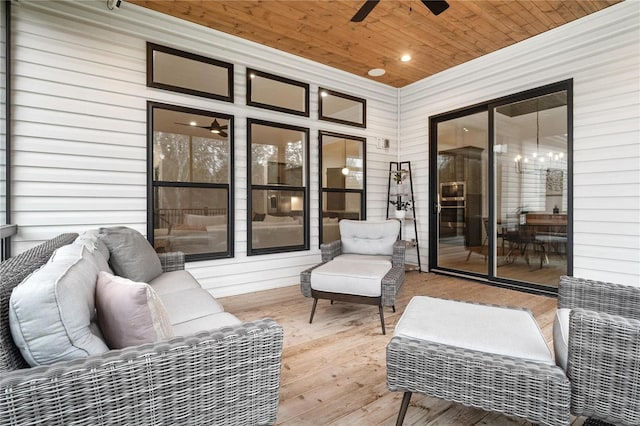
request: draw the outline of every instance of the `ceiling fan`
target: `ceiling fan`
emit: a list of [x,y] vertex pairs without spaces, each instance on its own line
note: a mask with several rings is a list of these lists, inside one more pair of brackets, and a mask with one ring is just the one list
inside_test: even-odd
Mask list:
[[220,125],[216,118],[209,126],[197,126],[195,122],[189,123],[190,124],[182,123],[177,123],[175,124],[188,126],[192,127],[196,127],[208,130],[214,134],[218,134],[223,137],[229,136],[225,131],[228,127],[228,125]]
[[[366,0],[365,2],[352,18],[350,22],[362,22],[366,17],[373,9],[379,2],[381,0]],[[438,15],[447,9],[449,5],[447,1],[441,0],[420,0],[434,15]]]

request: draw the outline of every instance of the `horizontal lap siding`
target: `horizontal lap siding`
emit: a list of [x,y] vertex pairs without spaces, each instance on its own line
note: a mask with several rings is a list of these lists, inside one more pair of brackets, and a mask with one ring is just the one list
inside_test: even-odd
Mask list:
[[640,284],[640,54],[640,2],[630,1],[616,5],[584,18],[436,75],[401,89],[401,159],[421,162],[421,175],[417,181],[419,223],[422,241],[427,241],[427,212],[428,117],[437,114],[570,78],[574,80],[574,276],[631,284]]
[[[235,115],[235,258],[190,263],[187,267],[213,295],[223,296],[299,283],[299,271],[320,261],[318,245],[318,130],[328,130],[367,138],[367,179],[372,185],[367,189],[368,218],[382,218],[386,211],[386,182],[388,162],[397,160],[397,89],[386,86],[303,59],[141,8],[124,2],[120,10],[108,11],[104,1],[56,2],[25,1],[13,4],[13,157],[13,220],[21,226],[13,245],[15,254],[62,232],[75,232],[106,225],[127,225],[146,233],[146,104],[149,100]],[[246,121],[250,117],[310,128],[311,156],[310,190],[311,212],[311,238],[309,251],[248,257],[246,253],[246,166]],[[146,40],[235,63],[235,104],[146,88]],[[311,118],[304,118],[245,106],[245,71],[249,67],[310,83]],[[320,86],[367,98],[367,128],[363,129],[318,121],[317,91]],[[392,147],[386,150],[376,149],[376,137],[391,139]]]

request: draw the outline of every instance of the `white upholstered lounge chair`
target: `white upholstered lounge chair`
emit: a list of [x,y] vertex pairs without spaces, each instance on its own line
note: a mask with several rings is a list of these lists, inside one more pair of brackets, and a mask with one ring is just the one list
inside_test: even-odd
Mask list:
[[383,306],[391,306],[395,313],[395,298],[404,281],[405,273],[404,259],[405,255],[405,243],[398,240],[400,228],[399,222],[395,220],[379,221],[365,221],[343,220],[339,223],[341,239],[321,245],[322,263],[301,272],[301,292],[306,297],[312,297],[314,301],[309,322],[312,322],[318,299],[366,304],[378,306],[383,334],[385,333]]

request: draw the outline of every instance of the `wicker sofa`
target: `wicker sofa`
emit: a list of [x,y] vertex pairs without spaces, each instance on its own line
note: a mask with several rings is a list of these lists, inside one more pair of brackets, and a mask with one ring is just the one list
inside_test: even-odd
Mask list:
[[[9,327],[9,299],[14,288],[33,272],[48,262],[55,250],[73,242],[78,234],[63,234],[1,263],[0,308],[0,425],[65,424],[133,424],[140,425],[155,424],[231,424],[238,425],[275,423],[278,403],[283,330],[276,322],[270,319],[242,323],[118,350],[109,350],[102,354],[30,368],[15,345]],[[184,269],[184,259],[180,254],[160,255],[163,271]]]

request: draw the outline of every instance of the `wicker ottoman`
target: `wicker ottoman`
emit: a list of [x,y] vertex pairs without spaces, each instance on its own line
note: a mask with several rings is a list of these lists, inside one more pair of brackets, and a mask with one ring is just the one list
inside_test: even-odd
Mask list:
[[561,369],[555,365],[552,355],[531,312],[525,309],[463,302],[419,296],[412,298],[396,327],[394,335],[387,347],[387,382],[390,391],[403,391],[404,395],[397,423],[401,426],[413,391],[470,406],[526,419],[533,423],[548,425],[568,425],[570,418],[570,383]]

